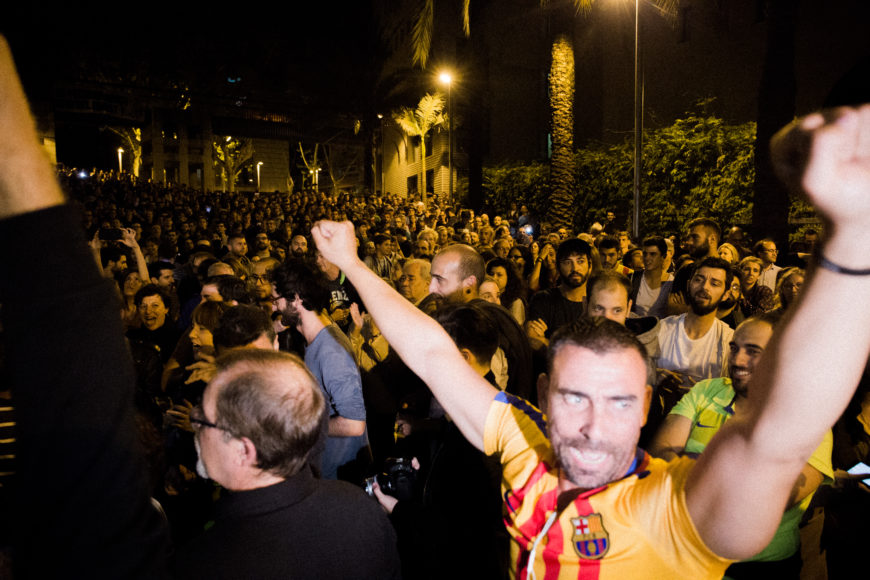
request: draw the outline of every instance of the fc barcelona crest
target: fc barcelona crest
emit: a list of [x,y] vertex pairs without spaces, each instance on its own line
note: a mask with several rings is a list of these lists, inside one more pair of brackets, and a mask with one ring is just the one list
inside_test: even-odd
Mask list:
[[572,539],[576,552],[581,558],[595,560],[603,558],[609,549],[609,535],[603,524],[602,515],[595,513],[575,518],[571,518],[572,525],[574,526],[574,533]]

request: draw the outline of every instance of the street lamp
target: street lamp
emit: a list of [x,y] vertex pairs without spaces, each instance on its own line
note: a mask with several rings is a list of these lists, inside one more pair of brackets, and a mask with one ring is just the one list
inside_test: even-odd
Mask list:
[[256,166],[257,174],[257,189],[258,193],[261,189],[260,182],[260,175],[261,167],[264,163],[261,161],[259,162],[258,162]]
[[117,150],[119,167],[119,174],[121,174],[123,170],[122,169],[122,158],[124,151],[125,150],[121,147],[120,146]]
[[453,150],[452,117],[452,96],[451,92],[452,84],[452,78],[451,74],[445,71],[438,75],[441,83],[447,85],[448,125],[447,129],[448,133],[448,160],[449,178],[448,201],[452,204],[453,198]]
[[385,193],[385,169],[384,165],[385,161],[384,127],[384,115],[379,113],[377,116],[380,122],[380,167],[381,189],[381,197],[383,197]]

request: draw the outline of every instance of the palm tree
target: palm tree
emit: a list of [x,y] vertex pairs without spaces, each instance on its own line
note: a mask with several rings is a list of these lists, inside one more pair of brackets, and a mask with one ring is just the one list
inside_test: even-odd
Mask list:
[[[574,12],[588,14],[596,0],[554,0],[552,4],[559,12],[550,22],[559,26],[553,38],[549,79],[551,119],[552,154],[550,159],[551,177],[551,201],[548,218],[552,226],[572,226],[575,187],[574,182],[573,138],[574,126],[574,86],[573,22],[571,18],[561,12],[565,8],[573,8]],[[415,21],[413,36],[414,63],[424,67],[428,56],[434,19],[434,0],[425,0]],[[679,0],[652,0],[651,3],[660,14],[672,19],[676,16]],[[462,0],[462,15],[464,31],[468,36],[469,28],[469,0]],[[545,8],[551,4],[550,0],[541,0],[541,6]]]
[[549,80],[551,119],[551,135],[552,151],[550,159],[550,203],[548,209],[547,220],[553,228],[565,227],[569,228],[573,227],[575,179],[573,134],[574,126],[575,65],[574,60],[573,38],[568,33],[559,33],[554,39],[551,52],[552,56]]
[[425,140],[426,136],[433,127],[444,122],[443,110],[445,105],[445,101],[442,93],[427,93],[420,101],[415,109],[405,107],[393,113],[392,117],[405,134],[411,137],[419,137],[421,145],[421,193],[424,206],[428,208],[426,176],[426,151]]

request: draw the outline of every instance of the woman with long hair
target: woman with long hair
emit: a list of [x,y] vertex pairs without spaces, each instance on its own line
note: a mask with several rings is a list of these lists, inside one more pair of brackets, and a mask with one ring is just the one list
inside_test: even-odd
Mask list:
[[136,293],[143,287],[144,283],[138,271],[131,269],[123,271],[119,278],[119,283],[122,301],[121,318],[124,325],[125,329],[139,328],[142,324],[137,307],[134,300]]
[[502,306],[509,310],[518,324],[523,325],[525,321],[525,288],[522,279],[517,274],[509,261],[501,258],[494,258],[486,264],[486,273],[495,280],[500,292],[500,299]]
[[777,310],[785,311],[795,300],[804,282],[805,272],[802,268],[791,267],[780,272],[774,294],[775,306]]

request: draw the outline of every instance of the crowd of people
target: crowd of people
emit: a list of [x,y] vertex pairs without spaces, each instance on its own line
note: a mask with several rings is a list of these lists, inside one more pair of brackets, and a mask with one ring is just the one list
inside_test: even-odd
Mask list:
[[[861,376],[870,348],[866,316],[851,315],[846,297],[866,290],[867,267],[854,233],[867,231],[866,201],[841,193],[870,188],[869,151],[857,152],[863,174],[818,167],[838,160],[796,146],[795,135],[824,145],[834,131],[870,132],[870,113],[865,108],[832,120],[814,116],[780,136],[782,177],[811,197],[830,224],[825,241],[812,229],[782,257],[775,242],[699,216],[678,232],[647,232],[636,240],[618,226],[615,211],[587,231],[542,227],[523,204],[507,215],[397,196],[206,192],[95,171],[9,171],[10,162],[37,164],[37,148],[12,155],[0,144],[0,237],[28,244],[8,264],[18,276],[0,283],[8,406],[0,409],[20,433],[1,442],[0,457],[17,457],[0,476],[2,505],[11,515],[2,535],[4,568],[24,576],[91,571],[94,576],[429,578],[455,575],[482,578],[576,576],[594,567],[604,577],[783,577],[850,570],[869,501],[865,487],[844,471],[870,459],[870,381]],[[0,131],[35,142],[7,49],[3,46]],[[39,545],[63,544],[66,558],[46,559]],[[803,164],[795,168],[793,151],[804,152]]]

